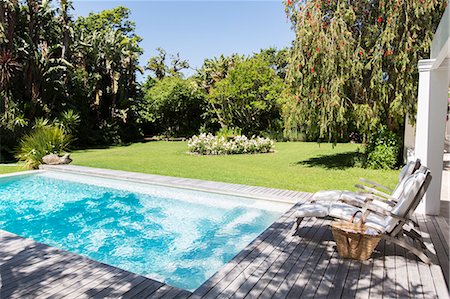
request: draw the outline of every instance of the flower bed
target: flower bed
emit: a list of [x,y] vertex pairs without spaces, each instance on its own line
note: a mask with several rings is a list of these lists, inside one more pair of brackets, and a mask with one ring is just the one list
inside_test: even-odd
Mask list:
[[244,154],[267,153],[273,151],[274,141],[268,138],[256,137],[248,138],[242,135],[227,139],[224,137],[215,136],[209,133],[207,134],[203,133],[188,140],[188,147],[190,152],[202,155],[216,155],[239,154]]

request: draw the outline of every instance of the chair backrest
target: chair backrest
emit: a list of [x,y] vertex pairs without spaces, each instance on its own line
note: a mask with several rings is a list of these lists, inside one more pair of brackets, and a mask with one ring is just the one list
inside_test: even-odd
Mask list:
[[[392,208],[391,213],[397,216],[408,219],[410,218],[422,199],[431,180],[431,175],[429,170],[425,166],[421,166],[415,173],[409,176],[404,178],[402,187],[403,191],[399,198],[397,204]],[[385,229],[387,233],[391,233],[395,229],[399,223],[399,220],[390,216],[386,216],[384,222],[385,220]]]
[[400,197],[403,191],[403,189],[404,179],[415,173],[415,171],[419,169],[421,165],[420,159],[416,159],[415,161],[411,161],[409,162],[403,167],[398,176],[399,181],[394,190],[392,194],[392,197],[396,198]]

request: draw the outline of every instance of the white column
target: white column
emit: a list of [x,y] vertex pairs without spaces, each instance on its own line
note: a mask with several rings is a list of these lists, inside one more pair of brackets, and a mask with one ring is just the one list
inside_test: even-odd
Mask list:
[[431,170],[432,180],[427,192],[417,211],[431,215],[438,215],[440,210],[440,199],[443,163],[444,138],[448,96],[449,80],[449,70],[447,66],[448,61],[444,60],[442,64],[436,68],[433,64],[436,60],[421,60],[419,63],[419,85],[416,127],[415,156],[421,159],[423,165],[427,166]]

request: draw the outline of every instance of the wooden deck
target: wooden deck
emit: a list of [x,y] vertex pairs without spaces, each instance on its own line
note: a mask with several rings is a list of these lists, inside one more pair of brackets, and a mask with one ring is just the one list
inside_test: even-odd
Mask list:
[[[193,298],[370,298],[450,298],[448,289],[449,271],[449,226],[443,217],[415,215],[433,264],[427,266],[412,255],[399,247],[381,242],[371,260],[364,262],[341,259],[337,254],[327,220],[305,219],[298,231],[292,231],[294,206],[192,294],[150,279],[67,252],[4,232],[0,230],[0,298]],[[147,176],[147,180],[176,183],[188,188],[191,183],[195,188],[234,192],[281,200],[301,202],[308,200],[310,194],[283,190],[166,177],[167,181],[161,176]],[[142,181],[144,176],[136,175]]]
[[4,231],[0,231],[0,298],[109,298],[143,298],[149,296],[153,298],[185,298],[189,296],[190,292],[172,287],[164,284],[111,266],[97,262],[84,257],[36,242],[29,239],[25,239]]
[[328,228],[329,220],[305,219],[298,231],[292,231],[294,220],[293,214],[295,207],[283,216],[250,245],[194,292],[191,298],[340,298],[449,298],[448,284],[449,238],[449,227],[442,217],[415,216],[433,261],[433,265],[426,265],[400,247],[380,242],[371,260],[363,262],[340,258],[337,253],[330,229]]

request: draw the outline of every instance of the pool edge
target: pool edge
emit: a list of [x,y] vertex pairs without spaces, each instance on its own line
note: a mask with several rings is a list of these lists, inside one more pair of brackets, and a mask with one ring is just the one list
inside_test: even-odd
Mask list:
[[278,189],[265,187],[236,184],[178,177],[166,176],[118,170],[114,170],[73,165],[40,165],[39,169],[43,171],[52,171],[76,174],[93,176],[112,179],[117,179],[140,183],[144,183],[168,187],[173,187],[198,191],[215,193],[232,196],[236,196],[248,198],[256,200],[262,200],[270,202],[274,202],[291,205],[290,207],[297,203],[304,193],[298,191]]

